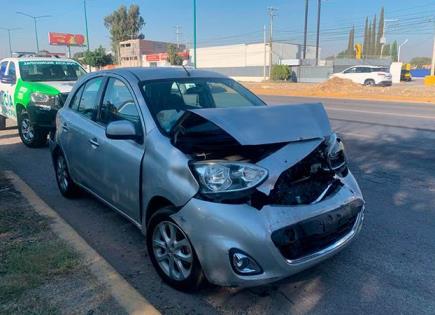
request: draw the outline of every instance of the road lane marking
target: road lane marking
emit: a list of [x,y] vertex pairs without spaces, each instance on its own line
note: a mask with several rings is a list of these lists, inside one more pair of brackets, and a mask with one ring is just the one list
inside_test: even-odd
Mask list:
[[84,259],[85,264],[96,277],[102,283],[109,289],[111,294],[119,304],[127,313],[137,315],[141,314],[148,315],[161,314],[134,288],[99,254],[65,221],[51,208],[19,177],[13,171],[4,171],[6,177],[10,179],[14,186],[25,198],[28,202],[39,214],[52,219],[51,227],[54,232],[71,245],[81,254]]
[[410,114],[391,113],[389,112],[377,112],[362,110],[347,109],[341,108],[337,108],[325,106],[326,110],[351,112],[363,113],[367,114],[371,114],[384,115],[401,117],[414,118],[428,119],[433,120],[435,121],[435,116],[414,115]]
[[337,133],[345,136],[354,137],[362,138],[367,139],[373,139],[378,136],[375,135],[373,136],[363,135],[365,134],[360,134],[345,132],[340,132],[338,131]]

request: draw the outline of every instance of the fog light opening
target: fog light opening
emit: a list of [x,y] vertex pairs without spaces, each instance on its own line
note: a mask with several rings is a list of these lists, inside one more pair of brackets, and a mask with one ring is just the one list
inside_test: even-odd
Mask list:
[[241,275],[256,275],[260,274],[264,271],[255,260],[247,254],[240,250],[236,249],[230,249],[230,259],[231,265],[235,273]]

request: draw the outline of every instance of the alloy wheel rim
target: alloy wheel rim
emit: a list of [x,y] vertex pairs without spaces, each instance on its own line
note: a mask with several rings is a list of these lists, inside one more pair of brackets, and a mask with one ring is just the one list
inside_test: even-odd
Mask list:
[[33,140],[34,136],[34,130],[28,118],[24,118],[21,124],[21,129],[23,137],[26,140],[24,141],[30,142]]
[[57,158],[57,169],[56,167],[57,172],[56,173],[58,182],[62,190],[65,191],[68,189],[68,176],[65,162],[63,157],[62,156],[59,156],[58,160]]
[[152,239],[154,256],[161,270],[170,278],[177,281],[182,281],[188,278],[192,272],[193,258],[193,252],[189,241],[183,231],[173,223],[168,221],[163,221],[158,224],[154,230]]

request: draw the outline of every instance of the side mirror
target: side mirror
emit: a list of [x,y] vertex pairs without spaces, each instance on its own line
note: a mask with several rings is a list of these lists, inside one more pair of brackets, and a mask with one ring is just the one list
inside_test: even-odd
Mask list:
[[136,129],[135,125],[131,122],[127,120],[121,120],[117,121],[114,121],[108,124],[106,128],[106,137],[110,139],[121,140],[140,140],[141,137],[136,130]]
[[16,82],[16,77],[11,75],[5,75],[1,77],[1,83],[6,84],[15,84]]

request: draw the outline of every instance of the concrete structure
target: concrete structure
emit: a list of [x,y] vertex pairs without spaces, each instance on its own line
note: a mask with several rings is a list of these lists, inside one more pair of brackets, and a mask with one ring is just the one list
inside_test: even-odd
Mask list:
[[[240,44],[220,46],[197,48],[197,64],[198,68],[216,71],[234,78],[238,80],[260,81],[268,76],[270,46],[263,43],[253,43],[251,44]],[[277,42],[272,44],[272,64],[284,64],[284,61],[299,59],[302,57],[303,45],[288,43]],[[307,59],[315,59],[315,46],[307,46]],[[193,51],[191,50],[189,55],[193,56]]]
[[[128,67],[143,66],[143,55],[153,54],[160,53],[166,53],[168,45],[175,45],[177,44],[166,42],[154,41],[150,40],[134,39],[120,42],[119,49],[120,62],[121,66]],[[179,49],[184,50],[186,46],[180,45]]]

